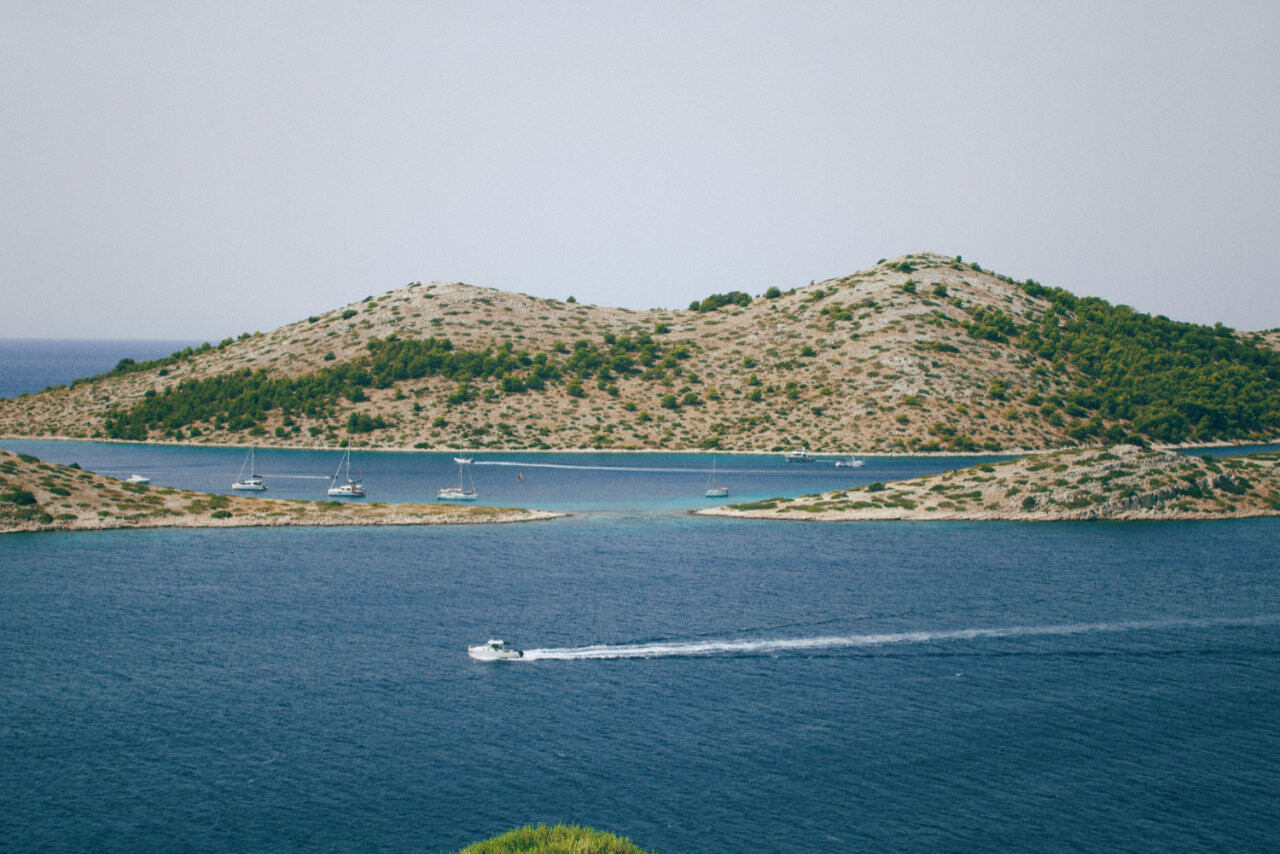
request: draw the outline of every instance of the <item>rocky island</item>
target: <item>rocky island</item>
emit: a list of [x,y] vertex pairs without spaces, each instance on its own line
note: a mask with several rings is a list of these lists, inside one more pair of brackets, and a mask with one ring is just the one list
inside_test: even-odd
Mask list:
[[818,521],[894,520],[1016,520],[1020,521],[1217,519],[1280,515],[1280,452],[1241,457],[1194,457],[1172,451],[1120,445],[1106,448],[1072,449],[998,462],[891,483],[872,483],[867,486],[788,499],[782,498],[696,511],[699,515]]
[[[886,260],[855,274],[750,295],[737,291],[696,299],[685,309],[629,310],[535,297],[460,283],[416,282],[268,331],[248,332],[142,363],[126,358],[106,373],[0,402],[0,437],[320,449],[682,451],[770,453],[803,449],[817,454],[1038,454],[1027,459],[898,483],[705,511],[772,518],[992,519],[1193,518],[1275,514],[1273,459],[1202,460],[1153,448],[1277,441],[1280,428],[1280,329],[1249,332],[1170,320],[1028,280],[1020,282],[957,257],[918,253]],[[438,506],[279,501],[147,489],[31,465],[10,455],[3,488],[26,503],[0,499],[0,515],[9,529],[114,527],[171,524],[406,524],[546,518],[531,511]]]
[[1014,453],[1134,441],[1162,445],[1273,441],[1280,436],[1280,333],[1178,322],[1027,280],[1019,282],[957,257],[920,253],[887,259],[859,273],[750,294],[738,291],[696,298],[687,308],[638,311],[530,296],[460,283],[413,283],[264,332],[248,332],[147,362],[125,359],[105,374],[0,402],[0,436],[258,447],[457,450],[706,450],[763,453],[805,448],[816,453]]
[[97,530],[118,528],[379,525],[427,525],[535,521],[559,517],[565,514],[515,508],[422,504],[350,503],[335,501],[284,500],[202,493],[117,480],[69,466],[47,463],[29,455],[0,451],[0,533],[59,530]]

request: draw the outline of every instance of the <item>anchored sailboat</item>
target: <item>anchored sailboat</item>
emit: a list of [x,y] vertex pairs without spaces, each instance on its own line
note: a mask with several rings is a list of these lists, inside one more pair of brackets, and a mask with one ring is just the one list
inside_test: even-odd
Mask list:
[[[366,493],[361,482],[357,480],[353,480],[350,475],[350,446],[348,445],[342,461],[341,461],[328,489],[327,494],[332,497],[365,497]],[[346,468],[345,482],[340,484],[338,479],[344,464]]]
[[[267,488],[261,475],[255,474],[254,453],[254,447],[251,447],[237,479],[232,485],[232,490],[265,491]],[[250,474],[245,476],[246,468]]]
[[710,476],[708,482],[705,497],[712,498],[720,498],[728,496],[728,488],[725,486],[717,485],[716,480],[716,459],[713,455],[713,464]]
[[[475,500],[477,496],[474,481],[471,475],[470,466],[473,459],[466,457],[455,457],[454,461],[458,464],[459,472],[458,485],[454,487],[446,487],[438,490],[437,495],[438,500],[459,500],[466,501]],[[465,472],[465,481],[469,486],[464,485],[464,470]]]

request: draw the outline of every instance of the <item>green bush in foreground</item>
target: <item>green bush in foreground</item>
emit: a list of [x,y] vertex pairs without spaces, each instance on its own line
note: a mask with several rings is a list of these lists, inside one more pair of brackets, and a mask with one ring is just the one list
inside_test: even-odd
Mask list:
[[557,825],[553,826],[539,825],[520,828],[464,848],[457,854],[645,854],[642,850],[626,839],[613,834],[576,826]]

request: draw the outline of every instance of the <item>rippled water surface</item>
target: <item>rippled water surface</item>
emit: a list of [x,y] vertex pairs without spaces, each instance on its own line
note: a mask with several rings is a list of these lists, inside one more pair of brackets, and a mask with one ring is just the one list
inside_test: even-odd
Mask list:
[[[569,821],[614,830],[656,851],[1045,850],[1270,850],[1277,840],[1280,787],[1280,527],[1273,520],[1187,524],[770,524],[650,512],[589,514],[543,524],[446,528],[151,531],[5,536],[0,601],[0,752],[0,835],[18,849],[449,850],[523,823]],[[486,665],[468,660],[464,647],[497,636],[531,651],[528,661]]]
[[[567,510],[573,517],[539,524],[467,527],[130,531],[0,536],[0,848],[58,851],[225,850],[447,851],[528,822],[574,822],[618,832],[657,852],[1040,851],[1274,851],[1280,838],[1280,520],[1180,523],[779,523],[695,518],[712,462],[706,455],[476,454],[473,472],[483,503]],[[0,440],[0,446],[114,475],[148,474],[156,485],[229,492],[245,451]],[[735,500],[792,495],[970,465],[974,460],[871,458],[863,470],[720,455],[716,474]],[[458,476],[450,455],[356,452],[352,458],[377,500],[422,501]],[[272,497],[322,498],[338,452],[258,451]],[[529,652],[523,661],[485,665],[466,658],[466,645],[500,636]],[[36,388],[89,372],[78,361],[70,376],[24,378]]]

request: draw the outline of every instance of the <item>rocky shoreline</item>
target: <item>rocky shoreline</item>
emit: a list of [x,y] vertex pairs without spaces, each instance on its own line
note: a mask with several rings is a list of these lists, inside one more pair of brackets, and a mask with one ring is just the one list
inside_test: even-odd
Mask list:
[[1241,457],[1199,458],[1171,451],[1122,445],[1108,448],[1074,449],[991,463],[895,483],[874,483],[859,488],[694,511],[696,515],[815,521],[957,521],[1188,520],[1280,516],[1280,452]]
[[559,518],[568,514],[517,508],[424,504],[353,503],[337,501],[288,500],[203,493],[120,481],[70,466],[54,465],[30,456],[0,451],[0,533],[51,531],[105,530],[127,528],[218,528],[245,527],[486,524],[537,521]]

